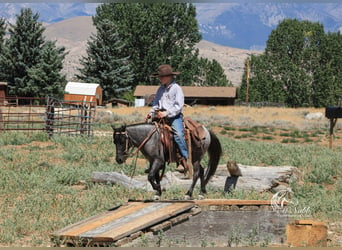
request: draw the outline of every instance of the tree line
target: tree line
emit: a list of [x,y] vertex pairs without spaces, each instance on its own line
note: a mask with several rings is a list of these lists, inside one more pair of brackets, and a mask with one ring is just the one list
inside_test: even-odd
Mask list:
[[[116,3],[106,3],[98,6],[92,19],[97,31],[87,40],[86,55],[81,58],[79,72],[75,77],[80,81],[100,84],[104,93],[104,99],[117,98],[132,99],[134,87],[141,84],[148,85],[157,84],[156,79],[149,77],[160,64],[171,64],[175,70],[183,72],[176,79],[182,86],[233,86],[224,73],[222,66],[215,60],[211,61],[199,56],[199,52],[195,45],[202,39],[198,29],[195,6],[190,3],[134,3],[130,4]],[[238,98],[243,102],[247,95],[250,102],[282,102],[292,107],[307,106],[320,107],[335,104],[342,93],[341,75],[342,49],[341,33],[325,33],[322,24],[285,18],[271,33],[267,41],[265,53],[258,55],[251,55],[238,91]],[[65,47],[57,47],[55,41],[46,41],[43,34],[45,29],[39,21],[39,14],[25,7],[17,17],[15,24],[6,24],[6,19],[0,19],[0,81],[7,81],[9,88],[9,94],[18,96],[43,97],[50,95],[62,97],[67,78],[61,72],[66,54]]]
[[[76,75],[76,79],[83,82],[99,83],[103,89],[104,101],[113,98],[132,98],[135,85],[142,84],[148,85],[157,84],[156,80],[149,77],[157,68],[161,64],[170,64],[178,71],[183,72],[177,80],[183,85],[210,86],[232,86],[232,82],[228,81],[223,69],[217,61],[199,57],[199,51],[193,46],[201,40],[197,24],[195,7],[191,4],[172,4],[168,3],[148,4],[139,3],[133,4],[125,4],[112,3],[99,5],[93,20],[97,32],[89,38],[86,49],[87,55],[80,60],[79,74]],[[47,95],[62,96],[66,81],[66,77],[61,72],[66,54],[64,47],[56,47],[56,41],[46,41],[43,34],[45,29],[42,24],[38,21],[39,15],[28,8],[23,8],[18,16],[15,24],[9,24],[8,33],[6,38],[6,19],[0,19],[0,81],[8,82],[9,94],[18,96],[43,97]]]
[[322,107],[332,105],[338,105],[339,100],[342,96],[342,37],[340,32],[335,33],[331,32],[325,33],[323,25],[319,23],[306,21],[301,21],[294,19],[284,19],[271,33],[267,41],[266,46],[265,53],[258,55],[251,55],[249,59],[249,77],[247,77],[247,66],[245,69],[244,76],[239,91],[239,98],[243,101],[247,97],[249,102],[274,102],[285,103],[291,107],[300,107],[307,106]]

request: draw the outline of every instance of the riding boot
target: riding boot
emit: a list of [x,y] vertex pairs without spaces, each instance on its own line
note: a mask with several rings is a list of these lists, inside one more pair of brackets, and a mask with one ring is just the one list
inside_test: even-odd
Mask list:
[[188,164],[187,163],[187,159],[183,158],[182,160],[182,164],[184,168],[184,175],[186,175],[189,170]]
[[176,169],[176,171],[181,172],[179,173],[184,173],[185,176],[189,170],[188,164],[187,163],[187,159],[183,157],[180,162],[181,166],[180,164]]

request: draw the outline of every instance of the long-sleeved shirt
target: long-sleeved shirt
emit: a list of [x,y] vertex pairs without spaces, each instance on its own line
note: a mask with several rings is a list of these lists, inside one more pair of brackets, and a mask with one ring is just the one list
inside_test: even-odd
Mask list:
[[169,85],[167,86],[161,85],[158,89],[152,105],[151,113],[153,113],[158,109],[162,109],[166,110],[166,115],[169,119],[170,118],[174,117],[179,114],[182,113],[184,104],[184,95],[182,90],[180,86],[174,81]]

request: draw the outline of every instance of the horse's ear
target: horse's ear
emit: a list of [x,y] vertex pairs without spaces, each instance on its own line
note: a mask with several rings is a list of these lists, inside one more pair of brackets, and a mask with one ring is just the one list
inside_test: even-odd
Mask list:
[[112,125],[111,126],[113,130],[114,131],[115,131],[115,127],[116,126]]

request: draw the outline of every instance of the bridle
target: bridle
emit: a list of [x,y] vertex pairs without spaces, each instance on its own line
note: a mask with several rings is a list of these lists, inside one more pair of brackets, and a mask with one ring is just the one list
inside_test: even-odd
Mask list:
[[133,145],[129,136],[127,130],[119,132],[114,131],[114,136],[118,134],[123,135],[125,135],[125,149],[124,154],[128,156],[128,157],[131,156],[137,155],[140,150],[144,145],[151,137],[156,130],[157,132],[157,125],[152,129],[151,129],[146,137],[140,144],[137,148],[134,153],[129,153],[129,150]]
[[124,131],[119,131],[121,132],[115,131],[114,134],[114,138],[117,135],[124,135],[125,137],[125,146],[124,155],[129,155],[127,156],[131,155],[129,153],[129,149],[134,145],[131,142],[131,141],[126,130]]

